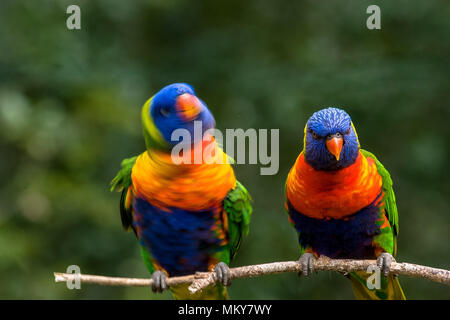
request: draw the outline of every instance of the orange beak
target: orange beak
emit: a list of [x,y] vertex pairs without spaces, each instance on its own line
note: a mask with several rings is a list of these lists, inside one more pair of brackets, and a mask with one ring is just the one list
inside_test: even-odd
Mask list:
[[343,138],[341,137],[332,137],[332,138],[327,140],[326,142],[326,146],[329,152],[334,155],[337,161],[339,161],[340,155],[342,149],[343,143]]
[[203,105],[199,99],[195,96],[188,93],[186,93],[177,97],[176,106],[177,110],[184,121],[191,121],[195,119],[203,109]]

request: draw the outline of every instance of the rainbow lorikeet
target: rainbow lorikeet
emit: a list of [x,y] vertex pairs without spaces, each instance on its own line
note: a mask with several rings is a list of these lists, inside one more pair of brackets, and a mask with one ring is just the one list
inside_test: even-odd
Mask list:
[[305,127],[303,149],[288,175],[285,188],[286,194],[285,205],[291,222],[298,233],[299,244],[302,254],[299,261],[302,266],[302,275],[309,275],[313,270],[314,259],[321,255],[331,258],[352,259],[376,259],[382,273],[380,289],[370,290],[365,282],[371,274],[364,272],[355,272],[348,275],[351,280],[356,299],[406,299],[397,278],[389,273],[391,262],[397,251],[398,215],[390,174],[373,154],[360,148],[358,137],[350,116],[343,110],[335,108],[327,108],[314,113],[309,119]]
[[[157,293],[167,289],[166,278],[191,274],[200,271],[215,271],[219,280],[217,284],[206,289],[198,294],[190,295],[187,285],[170,288],[175,299],[224,299],[228,298],[225,286],[230,284],[229,264],[239,248],[242,238],[248,233],[250,218],[252,213],[251,198],[244,186],[237,181],[227,156],[216,143],[212,136],[207,137],[207,131],[215,127],[215,120],[205,103],[198,98],[190,84],[176,83],[163,88],[146,102],[142,109],[143,129],[147,150],[138,156],[123,160],[122,168],[112,182],[112,189],[121,190],[120,210],[122,222],[125,229],[132,229],[138,238],[143,259],[152,276],[153,281],[152,290]],[[176,129],[185,129],[189,134],[181,141],[171,138]],[[180,144],[190,147],[179,152],[171,152]],[[200,151],[200,162],[195,161],[195,155]],[[203,161],[206,154],[210,155],[209,161]],[[197,126],[200,130],[200,138],[195,132]]]

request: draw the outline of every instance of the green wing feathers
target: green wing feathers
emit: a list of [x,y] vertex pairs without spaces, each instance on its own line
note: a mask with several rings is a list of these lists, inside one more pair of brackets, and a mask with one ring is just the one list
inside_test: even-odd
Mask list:
[[131,176],[132,169],[135,163],[138,156],[134,156],[136,157],[128,158],[124,159],[121,163],[121,169],[115,177],[111,182],[111,186],[110,190],[113,191],[121,191],[124,189],[128,189],[128,188],[131,184],[132,183]]
[[378,159],[371,153],[365,150],[361,149],[361,153],[366,157],[370,157],[375,161],[378,172],[382,178],[382,188],[385,195],[384,199],[385,203],[385,207],[386,215],[391,226],[393,231],[394,237],[394,246],[393,255],[395,255],[397,246],[396,241],[399,230],[398,218],[398,214],[395,196],[393,189],[393,183],[389,173]]
[[253,209],[251,205],[252,200],[246,188],[236,180],[236,185],[234,189],[230,190],[227,196],[224,200],[224,209],[227,214],[228,220],[228,229],[230,249],[230,255],[232,259],[237,252],[241,243],[242,238],[248,234],[249,230],[250,221]]
[[132,223],[133,219],[131,206],[127,205],[127,199],[130,187],[132,183],[131,175],[132,169],[136,161],[137,157],[136,155],[135,157],[124,159],[121,164],[121,169],[116,176],[111,182],[111,191],[117,191],[122,192],[120,202],[120,213],[123,227],[126,231],[131,227],[132,229]]

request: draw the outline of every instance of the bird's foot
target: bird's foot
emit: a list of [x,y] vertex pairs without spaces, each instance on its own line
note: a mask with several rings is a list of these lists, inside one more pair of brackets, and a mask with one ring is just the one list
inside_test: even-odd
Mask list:
[[395,261],[395,260],[391,254],[384,252],[380,254],[377,259],[377,265],[380,269],[383,275],[386,277],[389,275],[390,271],[390,267],[392,262]]
[[302,254],[299,260],[299,262],[301,266],[302,271],[299,275],[307,276],[313,273],[314,271],[314,264],[316,259],[314,255],[310,253],[306,253]]
[[152,285],[151,286],[153,292],[156,293],[161,293],[168,288],[166,281],[167,277],[165,273],[159,270],[158,270],[154,272],[151,278],[153,281]]
[[216,272],[216,278],[222,285],[226,286],[230,286],[231,284],[231,273],[229,268],[227,264],[223,262],[219,262],[214,268],[213,270]]

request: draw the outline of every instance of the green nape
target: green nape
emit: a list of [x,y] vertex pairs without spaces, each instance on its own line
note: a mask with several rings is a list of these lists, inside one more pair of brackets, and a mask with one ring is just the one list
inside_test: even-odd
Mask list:
[[171,148],[167,143],[163,142],[159,139],[157,139],[153,138],[149,132],[148,133],[144,127],[143,132],[145,143],[147,150],[152,150],[169,151],[172,149]]

